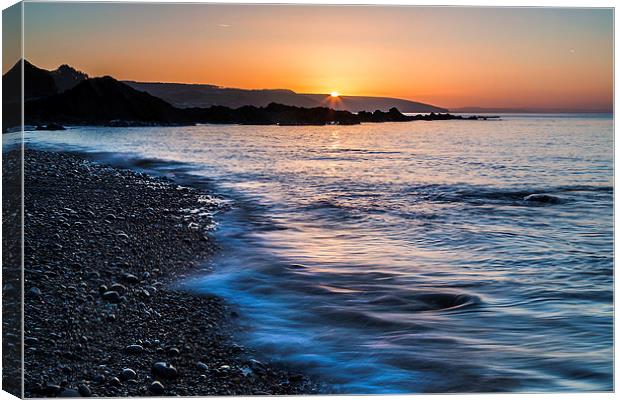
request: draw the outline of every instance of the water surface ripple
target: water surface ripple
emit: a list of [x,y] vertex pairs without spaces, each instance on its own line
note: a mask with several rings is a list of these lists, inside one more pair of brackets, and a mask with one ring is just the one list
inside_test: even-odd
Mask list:
[[331,384],[334,391],[347,393],[612,390],[613,264],[613,137],[611,116],[517,115],[498,121],[450,121],[368,124],[359,126],[299,127],[213,126],[150,128],[73,128],[63,132],[26,134],[31,146],[89,152],[93,157],[203,185],[231,201],[231,210],[218,216],[219,227],[214,233],[224,249],[212,262],[215,273],[179,283],[183,289],[222,296],[239,310],[240,339],[267,359],[292,365]]

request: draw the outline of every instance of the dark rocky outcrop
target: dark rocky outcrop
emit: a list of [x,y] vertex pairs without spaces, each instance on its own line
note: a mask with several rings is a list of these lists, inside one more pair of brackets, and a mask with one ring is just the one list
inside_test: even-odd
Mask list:
[[[440,113],[420,114],[413,116],[402,114],[395,106],[386,111],[379,110],[373,112],[361,111],[357,114],[342,109],[342,102],[350,101],[352,97],[344,97],[330,100],[326,106],[312,107],[302,107],[272,102],[264,106],[246,105],[235,108],[218,105],[202,108],[197,107],[179,108],[147,92],[138,90],[131,86],[108,76],[91,78],[67,65],[62,65],[54,71],[46,71],[24,61],[25,90],[26,96],[24,119],[25,125],[37,125],[44,129],[61,129],[62,124],[83,125],[104,125],[114,127],[170,125],[187,125],[199,123],[222,124],[268,125],[326,125],[330,124],[349,125],[370,122],[398,122],[422,120],[485,119],[489,117],[466,117]],[[19,63],[3,77],[7,85],[4,93],[5,131],[20,124],[21,107],[19,94],[21,78],[21,64]],[[293,91],[279,90],[278,94],[285,97],[295,95]]]
[[[17,126],[21,124],[22,105],[22,60],[19,60],[8,72],[3,75],[2,80],[3,85],[2,94],[3,120],[2,124],[3,132],[8,128]],[[53,95],[58,91],[55,83],[48,71],[38,68],[27,61],[23,59],[23,71],[24,91],[23,95],[25,100],[35,99]]]
[[[29,100],[54,95],[58,90],[55,82],[49,71],[37,67],[33,65],[26,60],[23,60],[24,92],[24,99]],[[3,102],[21,102],[22,68],[22,62],[20,59],[3,77]]]
[[25,116],[26,124],[36,124],[46,122],[52,122],[64,124],[105,124],[113,120],[145,121],[161,124],[169,124],[190,123],[184,117],[182,112],[164,101],[146,93],[138,91],[108,76],[103,77],[87,79],[65,92],[44,98],[26,102],[25,109]]
[[196,108],[180,109],[145,92],[139,91],[111,77],[106,77],[86,79],[73,88],[63,93],[26,102],[25,111],[26,124],[40,124],[47,123],[64,124],[103,125],[119,127],[165,125],[183,125],[199,123],[259,125],[325,125],[329,124],[350,125],[365,122],[399,122],[421,120],[478,119],[478,117],[465,117],[446,114],[430,114],[407,116],[394,107],[387,112],[382,111],[353,113],[324,107],[305,108],[272,103],[265,107],[245,106],[234,109],[222,106],[214,106],[207,108]]
[[289,106],[273,103],[265,107],[245,106],[236,109],[220,106],[214,106],[206,109],[196,108],[185,110],[189,119],[197,123],[230,124],[261,125],[315,125],[338,124],[347,125],[358,124],[359,120],[356,115],[346,111],[338,111],[323,107],[308,108]]

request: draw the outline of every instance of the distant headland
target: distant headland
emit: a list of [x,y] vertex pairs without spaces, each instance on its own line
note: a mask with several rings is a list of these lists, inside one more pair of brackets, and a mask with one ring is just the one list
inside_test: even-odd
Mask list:
[[[50,71],[39,68],[24,60],[24,75],[25,125],[39,125],[39,129],[60,124],[123,126],[188,125],[203,123],[216,124],[273,125],[351,125],[365,123],[448,120],[473,120],[490,118],[474,116],[467,117],[440,112],[445,109],[413,102],[427,108],[427,114],[405,115],[395,105],[385,110],[377,109],[373,112],[360,110],[356,113],[346,110],[323,106],[304,107],[272,101],[263,106],[247,104],[235,108],[224,105],[212,105],[208,107],[180,107],[150,93],[143,88],[156,87],[158,92],[170,97],[174,91],[161,86],[167,84],[142,84],[134,82],[122,82],[108,76],[93,78],[67,65],[63,65],[56,70]],[[3,130],[20,124],[19,117],[20,113],[21,63],[18,63],[3,76],[4,91],[3,104],[5,119]],[[347,101],[351,104],[370,104],[374,101],[389,102],[389,98],[347,97],[338,100],[342,102]],[[209,85],[197,85],[197,102],[204,101],[205,97],[200,95],[210,91],[201,87]],[[306,95],[306,100],[326,95]],[[224,92],[222,99],[230,97]],[[292,92],[287,95],[300,96]],[[226,91],[239,89],[220,89]],[[393,99],[397,103],[402,99]]]

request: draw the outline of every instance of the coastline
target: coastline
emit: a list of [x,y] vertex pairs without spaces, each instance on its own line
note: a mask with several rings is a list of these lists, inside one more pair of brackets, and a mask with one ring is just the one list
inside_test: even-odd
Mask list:
[[[206,212],[218,205],[209,202],[208,194],[195,189],[182,187],[166,179],[101,165],[72,154],[27,150],[24,155],[25,179],[25,397],[38,397],[80,395],[115,396],[167,395],[229,395],[306,394],[319,392],[318,385],[297,372],[275,368],[233,341],[234,315],[221,298],[195,295],[175,290],[174,283],[193,272],[206,273],[204,262],[218,250],[206,229],[213,222]],[[202,212],[187,212],[203,207]]]

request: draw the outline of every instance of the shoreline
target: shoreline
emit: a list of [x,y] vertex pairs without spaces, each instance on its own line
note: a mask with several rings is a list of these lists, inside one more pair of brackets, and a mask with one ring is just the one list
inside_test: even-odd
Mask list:
[[[320,393],[319,386],[301,374],[273,367],[247,349],[234,342],[235,315],[222,299],[174,290],[174,284],[192,272],[209,273],[203,263],[218,250],[208,231],[213,220],[206,214],[218,205],[208,201],[208,193],[179,185],[167,179],[98,164],[75,154],[26,150],[24,157],[25,177],[25,397],[91,395],[107,397],[157,395],[175,396],[298,394]],[[201,213],[187,212],[202,207]]]

